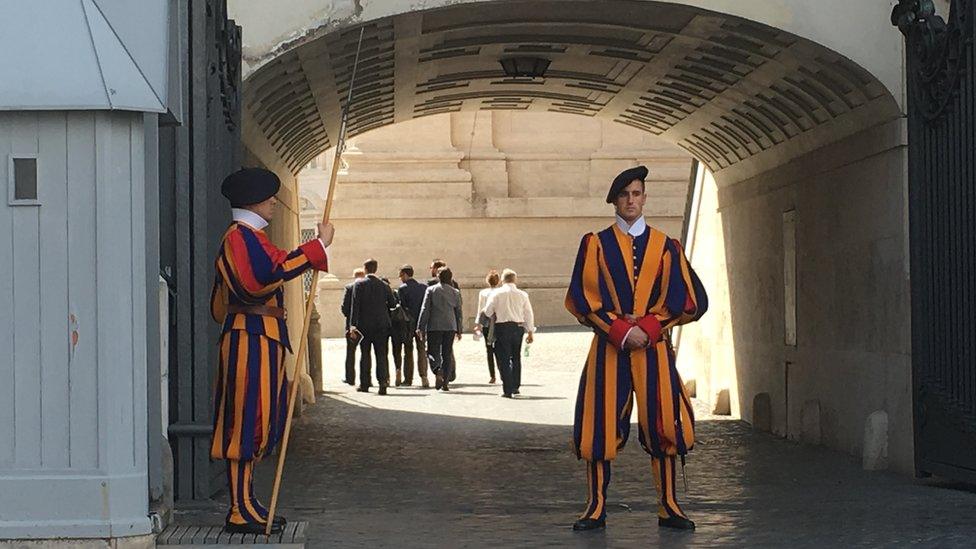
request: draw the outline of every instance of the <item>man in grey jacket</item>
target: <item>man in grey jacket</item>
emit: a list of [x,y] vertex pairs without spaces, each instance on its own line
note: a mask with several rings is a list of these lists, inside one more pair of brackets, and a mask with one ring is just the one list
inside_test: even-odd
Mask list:
[[452,352],[455,339],[460,341],[462,324],[461,307],[461,296],[459,291],[452,286],[453,278],[451,270],[446,267],[442,267],[437,271],[438,283],[427,288],[419,315],[417,332],[420,337],[426,339],[428,363],[436,375],[436,389],[449,391],[449,381],[455,365]]

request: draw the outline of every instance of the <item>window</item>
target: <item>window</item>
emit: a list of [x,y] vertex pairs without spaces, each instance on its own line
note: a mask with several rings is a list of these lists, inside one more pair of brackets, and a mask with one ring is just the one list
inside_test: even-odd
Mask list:
[[8,183],[8,203],[13,206],[39,206],[38,196],[37,159],[32,155],[11,155],[9,160]]

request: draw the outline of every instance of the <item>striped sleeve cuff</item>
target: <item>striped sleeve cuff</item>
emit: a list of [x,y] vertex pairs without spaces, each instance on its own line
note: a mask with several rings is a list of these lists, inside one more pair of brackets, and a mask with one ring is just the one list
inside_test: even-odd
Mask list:
[[649,344],[653,345],[659,341],[661,336],[662,327],[660,322],[652,313],[641,318],[637,323],[640,328],[647,333]]
[[614,320],[608,333],[608,339],[616,348],[623,348],[623,344],[626,339],[626,337],[633,325],[629,322],[619,317],[618,319]]

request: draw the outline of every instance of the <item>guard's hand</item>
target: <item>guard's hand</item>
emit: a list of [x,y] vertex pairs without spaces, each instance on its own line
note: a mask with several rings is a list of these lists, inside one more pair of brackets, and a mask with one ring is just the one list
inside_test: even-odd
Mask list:
[[649,342],[649,336],[644,330],[637,326],[630,330],[624,344],[625,349],[638,349],[647,347]]
[[334,226],[330,223],[319,223],[317,227],[318,227],[318,237],[323,243],[327,248],[332,242],[334,237],[335,231]]
[[456,333],[455,337],[456,341],[460,341],[462,337],[462,336],[461,332],[456,332]]
[[534,337],[533,332],[529,332],[527,335],[526,342],[530,344],[533,343],[534,339]]

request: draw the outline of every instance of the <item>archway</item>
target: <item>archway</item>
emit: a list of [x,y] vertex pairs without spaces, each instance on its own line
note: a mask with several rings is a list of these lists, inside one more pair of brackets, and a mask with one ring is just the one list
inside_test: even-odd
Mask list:
[[[688,343],[699,361],[731,359],[740,365],[735,374],[735,406],[747,420],[765,413],[772,432],[860,454],[864,419],[879,408],[891,416],[890,442],[892,467],[911,470],[911,414],[908,333],[907,268],[904,187],[904,133],[900,108],[899,43],[872,8],[858,8],[839,24],[827,5],[812,11],[798,2],[778,2],[765,13],[729,2],[721,13],[700,8],[701,2],[566,2],[497,0],[394,13],[365,11],[344,19],[326,18],[252,59],[251,70],[244,82],[244,142],[251,159],[277,170],[294,194],[294,175],[313,157],[332,146],[348,85],[360,26],[365,29],[362,72],[351,109],[350,136],[425,115],[486,110],[563,113],[611,120],[655,135],[688,151],[714,173],[709,230],[698,235],[724,245],[724,259],[708,263],[728,282],[725,311]],[[512,57],[543,59],[549,63],[543,77],[507,76],[499,62]],[[879,43],[891,43],[890,55],[871,55]],[[842,29],[860,23],[863,33],[852,37]],[[867,313],[878,299],[889,302],[882,311]],[[483,188],[482,198],[511,199]],[[754,402],[770,402],[768,409],[754,410]],[[248,14],[235,15],[248,31]],[[603,198],[595,192],[584,198],[597,203]]]

